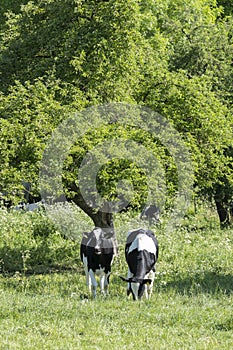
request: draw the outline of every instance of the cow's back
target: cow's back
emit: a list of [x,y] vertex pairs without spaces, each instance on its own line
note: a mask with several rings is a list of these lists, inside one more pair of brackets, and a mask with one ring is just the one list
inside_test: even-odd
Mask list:
[[149,273],[153,269],[158,258],[158,242],[152,231],[141,228],[130,232],[127,238],[125,249],[125,254],[128,265],[130,270],[133,275],[138,277],[143,278],[145,274]]
[[[148,229],[147,229],[140,228],[129,232],[126,243],[125,247],[125,251],[126,259],[129,252],[134,250],[135,249],[139,248],[138,250],[140,251],[144,249],[147,250],[152,253],[155,253],[156,259],[157,260],[158,258],[159,248],[157,239],[152,231]],[[137,241],[137,237],[143,238]],[[144,236],[144,241],[143,239]]]

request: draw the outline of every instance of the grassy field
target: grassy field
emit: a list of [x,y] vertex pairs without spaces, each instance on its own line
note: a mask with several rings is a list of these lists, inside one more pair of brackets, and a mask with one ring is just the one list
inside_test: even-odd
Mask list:
[[195,215],[191,215],[169,233],[165,231],[163,225],[155,229],[160,245],[160,253],[154,290],[150,301],[135,302],[126,298],[126,285],[120,280],[119,275],[126,275],[127,267],[124,258],[124,242],[125,234],[130,226],[130,218],[126,215],[116,218],[116,225],[119,241],[119,255],[114,262],[110,285],[110,295],[106,297],[88,298],[82,266],[79,257],[79,247],[81,232],[92,224],[78,211],[77,218],[73,218],[68,230],[71,239],[66,239],[61,233],[61,226],[52,224],[44,214],[32,213],[9,213],[1,210],[0,227],[1,232],[0,243],[0,264],[1,268],[0,283],[0,350],[15,349],[62,349],[156,349],[233,349],[233,236],[231,230],[220,230],[214,214],[202,212]]

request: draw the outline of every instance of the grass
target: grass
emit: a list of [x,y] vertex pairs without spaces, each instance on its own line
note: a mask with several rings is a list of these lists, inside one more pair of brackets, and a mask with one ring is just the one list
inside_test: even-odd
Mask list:
[[[0,227],[2,234],[0,240],[0,256],[2,273],[0,277],[0,350],[15,349],[85,349],[167,349],[232,349],[233,339],[233,315],[232,311],[233,299],[233,266],[232,262],[233,250],[232,230],[220,230],[214,216],[207,221],[203,213],[188,218],[172,232],[166,233],[162,227],[156,230],[160,246],[160,254],[153,294],[150,301],[134,302],[126,298],[126,285],[119,279],[119,275],[126,275],[127,269],[124,259],[124,241],[120,238],[120,253],[114,263],[110,284],[110,295],[106,297],[99,296],[94,300],[88,297],[83,270],[79,257],[79,242],[64,238],[53,224],[49,223],[44,214],[23,215],[3,212],[0,221]],[[116,222],[117,231],[122,232],[129,224],[129,217],[122,215]],[[78,214],[80,231],[87,220]]]

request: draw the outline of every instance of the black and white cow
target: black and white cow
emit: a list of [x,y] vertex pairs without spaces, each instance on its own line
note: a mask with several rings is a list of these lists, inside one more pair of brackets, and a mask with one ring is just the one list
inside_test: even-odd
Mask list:
[[149,224],[156,224],[160,222],[160,211],[159,207],[153,204],[149,204],[151,205],[146,206],[143,210],[140,216],[140,219],[144,220],[148,220]]
[[83,233],[83,237],[81,243],[80,251],[81,259],[83,263],[86,277],[86,282],[90,293],[92,292],[94,298],[96,295],[96,289],[98,285],[95,276],[96,275],[100,276],[100,289],[102,294],[107,294],[108,290],[109,281],[109,277],[111,272],[111,266],[113,262],[114,257],[117,252],[117,245],[115,235],[110,232],[110,234],[100,228],[96,227],[91,232],[87,233]]
[[127,293],[128,297],[132,293],[134,301],[142,298],[143,293],[148,300],[151,296],[155,274],[155,265],[158,258],[159,247],[158,246],[158,242],[152,231],[141,228],[133,231],[130,231],[128,235],[127,240],[125,247],[125,255],[128,266],[128,274],[127,278],[121,277],[122,280],[128,282]]
[[28,203],[22,202],[11,208],[14,210],[20,211],[31,212],[42,210],[44,210],[45,206],[43,199],[42,201],[41,201],[34,203]]

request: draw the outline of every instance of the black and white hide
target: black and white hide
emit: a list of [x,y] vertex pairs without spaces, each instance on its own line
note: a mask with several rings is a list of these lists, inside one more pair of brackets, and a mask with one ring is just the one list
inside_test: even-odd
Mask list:
[[116,241],[115,235],[110,234],[105,232],[103,229],[96,227],[91,232],[87,233],[83,233],[83,237],[81,243],[80,251],[81,259],[83,263],[86,277],[86,282],[90,293],[92,292],[93,297],[97,296],[96,295],[96,291],[98,284],[96,280],[95,275],[99,276],[100,280],[100,289],[102,294],[104,295],[108,293],[109,278],[111,271],[111,267],[115,255],[117,250]]
[[140,300],[144,293],[146,300],[150,298],[152,292],[155,275],[155,265],[158,258],[159,247],[158,246],[158,242],[152,231],[141,228],[133,231],[130,231],[128,235],[127,240],[125,247],[125,255],[128,266],[128,274],[127,278],[121,277],[122,280],[128,282],[127,293],[128,297],[132,293],[134,300]]
[[44,210],[44,201],[38,201],[40,202],[32,203],[28,203],[22,202],[11,208],[14,210],[28,212],[32,212],[37,211]]
[[156,224],[160,222],[160,211],[159,207],[153,204],[151,205],[149,205],[144,208],[140,216],[140,219],[144,220],[148,220],[149,224]]

